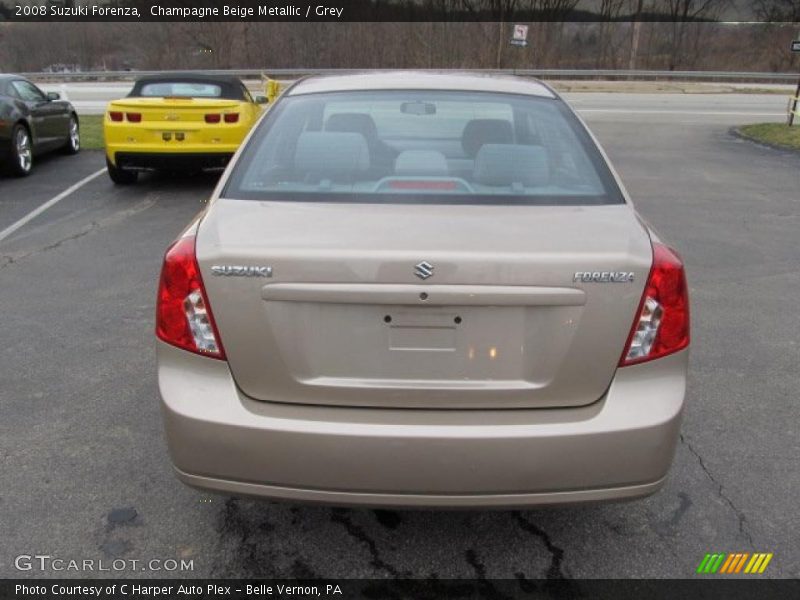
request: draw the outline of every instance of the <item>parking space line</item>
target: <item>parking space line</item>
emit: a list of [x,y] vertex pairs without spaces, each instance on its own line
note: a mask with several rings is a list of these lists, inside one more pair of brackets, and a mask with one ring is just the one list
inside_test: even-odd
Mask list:
[[106,171],[104,167],[74,184],[32,211],[5,229],[0,232],[0,242],[11,235],[26,224],[86,184],[93,180]]

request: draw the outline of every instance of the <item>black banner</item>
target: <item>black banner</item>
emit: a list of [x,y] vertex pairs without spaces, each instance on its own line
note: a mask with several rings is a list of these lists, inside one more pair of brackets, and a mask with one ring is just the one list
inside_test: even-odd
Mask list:
[[248,600],[276,598],[300,600],[321,599],[330,600],[345,599],[404,600],[481,599],[502,600],[559,598],[605,600],[660,600],[689,598],[696,600],[723,598],[733,600],[756,597],[760,600],[794,598],[800,597],[800,580],[774,580],[738,577],[723,579],[704,579],[699,575],[697,579],[677,580],[531,580],[522,578],[514,580],[441,580],[437,579],[337,580],[139,580],[126,579],[6,580],[0,581],[0,599],[58,600],[125,599],[130,600],[175,599],[196,600]]
[[462,22],[479,21],[502,22],[621,22],[638,21],[661,22],[795,22],[798,18],[797,9],[790,3],[780,0],[765,0],[755,3],[735,3],[724,0],[706,0],[700,3],[669,2],[662,0],[645,3],[636,9],[637,3],[607,3],[596,0],[576,0],[568,2],[554,2],[541,0],[218,0],[0,0],[0,21],[23,22],[52,21],[59,22],[257,21],[318,22]]

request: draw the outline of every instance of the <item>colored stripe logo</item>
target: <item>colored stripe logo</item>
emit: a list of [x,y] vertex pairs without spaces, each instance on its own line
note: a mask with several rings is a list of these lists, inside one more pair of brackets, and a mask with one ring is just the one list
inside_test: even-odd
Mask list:
[[701,574],[759,574],[764,573],[774,553],[706,553],[700,564],[697,568],[696,573]]

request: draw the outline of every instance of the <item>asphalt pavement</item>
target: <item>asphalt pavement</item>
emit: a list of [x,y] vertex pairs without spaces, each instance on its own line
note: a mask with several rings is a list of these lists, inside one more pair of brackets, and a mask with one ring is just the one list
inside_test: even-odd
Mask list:
[[[383,511],[313,507],[210,495],[184,487],[172,475],[161,427],[155,376],[153,325],[155,291],[163,250],[202,207],[216,180],[212,174],[199,178],[145,177],[134,187],[116,187],[101,174],[0,242],[0,483],[0,576],[109,576],[109,572],[17,571],[15,556],[41,554],[66,560],[190,560],[194,570],[166,572],[139,563],[118,573],[130,576],[353,577],[692,577],[705,552],[773,552],[765,577],[800,577],[800,521],[796,509],[800,486],[800,405],[798,398],[800,263],[800,156],[741,141],[728,133],[733,124],[774,119],[754,115],[765,111],[757,95],[727,95],[722,110],[709,98],[653,114],[654,98],[584,94],[571,97],[611,157],[641,213],[681,253],[686,263],[692,298],[693,339],[689,389],[681,440],[668,482],[662,491],[644,501],[522,511]],[[77,181],[104,167],[102,152],[42,159],[28,180],[0,179],[0,232]]]

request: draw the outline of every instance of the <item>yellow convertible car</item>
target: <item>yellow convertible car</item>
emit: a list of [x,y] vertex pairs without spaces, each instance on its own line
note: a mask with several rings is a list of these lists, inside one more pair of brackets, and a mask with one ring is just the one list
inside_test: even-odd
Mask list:
[[137,180],[139,172],[151,170],[188,170],[224,167],[259,117],[266,98],[262,96],[253,97],[242,82],[235,77],[172,73],[145,77],[138,80],[127,97],[109,103],[104,118],[104,132],[107,168],[110,178],[117,184],[131,184]]

